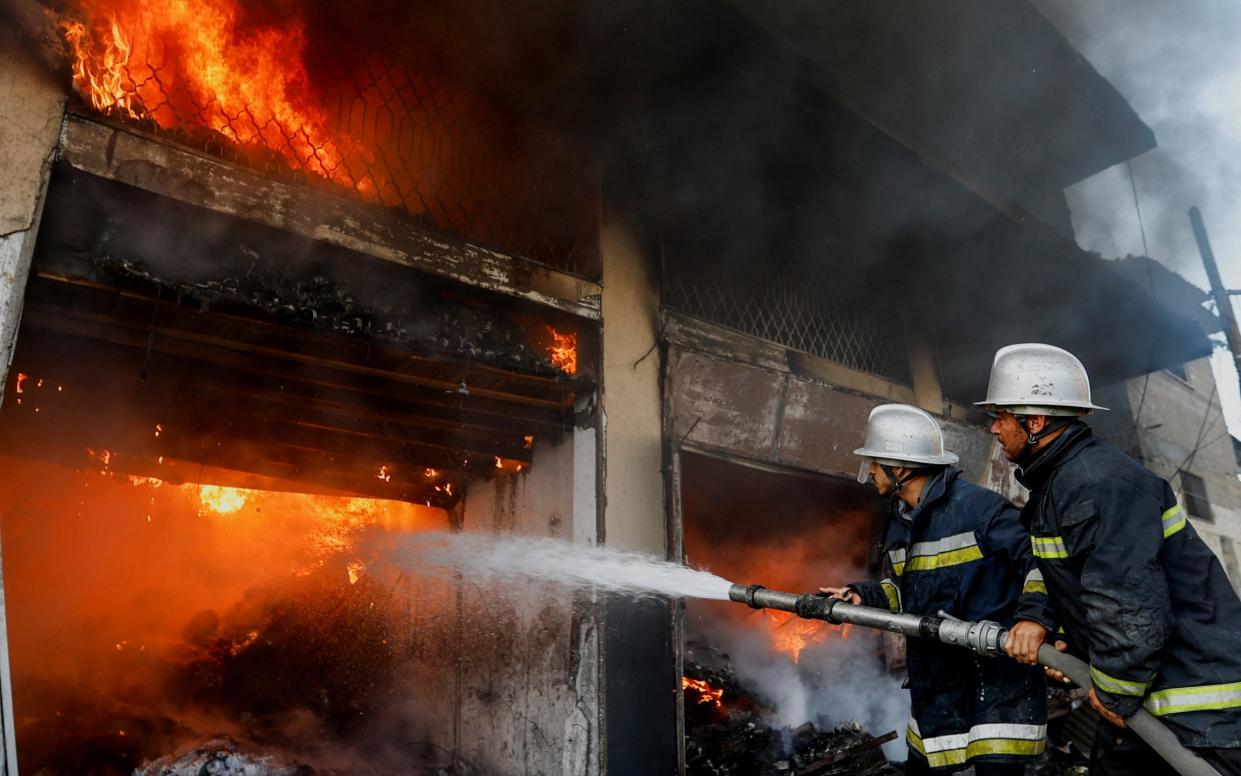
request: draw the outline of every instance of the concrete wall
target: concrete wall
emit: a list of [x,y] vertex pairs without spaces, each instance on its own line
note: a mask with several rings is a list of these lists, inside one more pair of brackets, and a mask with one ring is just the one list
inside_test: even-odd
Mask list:
[[[492,585],[465,579],[461,582],[454,718],[451,722],[456,753],[481,772],[499,774],[597,774],[599,751],[598,708],[598,640],[593,601],[553,587]],[[536,447],[533,464],[525,472],[469,483],[460,527],[464,530],[573,539],[575,458],[571,436],[558,445]],[[427,703],[442,703],[442,699],[426,698]],[[593,482],[593,465],[585,475]]]
[[[678,443],[695,449],[798,470],[847,477],[855,476],[860,462],[852,451],[861,445],[869,412],[877,405],[894,401],[913,402],[909,389],[868,375],[864,376],[822,360],[811,366],[807,356],[782,360],[767,351],[760,358],[744,351],[743,335],[729,334],[734,353],[726,353],[723,340],[715,339],[710,352],[703,352],[701,337],[682,337],[680,328],[670,326],[674,340],[669,357],[669,394],[673,435]],[[962,456],[959,466],[969,479],[1013,495],[1020,495],[1009,466],[984,426],[983,416],[969,417],[962,409],[949,407],[952,417],[939,416],[948,447]]]
[[[1214,517],[1213,523],[1194,519],[1194,526],[1221,559],[1221,538],[1228,538],[1241,550],[1241,483],[1237,477],[1237,459],[1219,405],[1216,385],[1209,361],[1202,359],[1185,364],[1186,379],[1182,380],[1168,372],[1156,372],[1127,382],[1127,392],[1144,462],[1152,471],[1169,481],[1180,496],[1183,486],[1177,470],[1182,469],[1203,479]],[[1241,590],[1241,569],[1236,564],[1224,563],[1235,587]]]

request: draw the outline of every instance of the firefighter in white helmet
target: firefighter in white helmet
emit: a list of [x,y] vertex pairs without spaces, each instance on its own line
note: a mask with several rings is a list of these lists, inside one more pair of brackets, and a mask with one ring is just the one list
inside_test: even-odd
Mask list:
[[[881,550],[888,577],[878,582],[855,582],[845,587],[821,589],[852,602],[922,615],[944,615],[971,620],[994,620],[1010,626],[1017,617],[1046,622],[1046,596],[1038,579],[1026,534],[1018,522],[1019,511],[1000,495],[968,482],[954,466],[959,457],[945,449],[942,429],[931,415],[913,406],[892,404],[876,407],[869,416],[864,446],[854,451],[863,459],[858,481],[872,481],[879,494],[894,496]],[[932,640],[910,638],[906,647],[911,706],[906,773],[952,772],[971,766],[982,776],[1023,773],[1024,766],[1044,751],[1046,724],[1046,698],[1041,670],[1007,661],[987,660]]]
[[[1067,351],[1043,343],[1005,346],[995,354],[986,400],[978,403],[994,416],[990,429],[1016,468],[1016,478],[1031,491],[1021,515],[1059,627],[1065,632],[1057,647],[1071,651],[1091,665],[1090,703],[1110,724],[1099,727],[1091,757],[1091,774],[1152,774],[1173,773],[1152,750],[1125,729],[1125,719],[1143,706],[1162,719],[1186,746],[1196,750],[1223,774],[1241,774],[1241,605],[1220,564],[1187,521],[1169,484],[1095,435],[1080,417],[1102,408],[1092,402],[1088,376],[1080,361]],[[1018,622],[1013,628],[1005,651],[1030,666],[1048,633],[1046,622]]]

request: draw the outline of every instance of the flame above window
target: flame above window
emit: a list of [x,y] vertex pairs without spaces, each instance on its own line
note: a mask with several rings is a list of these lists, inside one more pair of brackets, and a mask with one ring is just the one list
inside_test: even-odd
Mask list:
[[114,118],[170,134],[180,142],[278,174],[299,173],[330,181],[367,201],[430,217],[438,227],[471,239],[578,272],[595,226],[589,198],[581,195],[594,190],[594,172],[583,151],[566,139],[524,124],[473,94],[313,26],[297,13],[267,13],[237,0],[80,0],[59,25],[70,50],[73,86],[90,108]]

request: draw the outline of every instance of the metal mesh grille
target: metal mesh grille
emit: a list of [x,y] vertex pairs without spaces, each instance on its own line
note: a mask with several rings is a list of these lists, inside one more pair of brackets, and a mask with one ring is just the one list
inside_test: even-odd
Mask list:
[[70,47],[87,55],[74,70],[74,85],[89,107],[201,151],[232,160],[274,176],[331,184],[360,198],[425,218],[436,228],[591,279],[598,276],[595,171],[585,150],[564,138],[517,121],[475,95],[341,40],[284,52],[287,63],[263,82],[272,92],[253,97],[253,84],[238,85],[223,75],[204,87],[203,77],[188,75],[187,55],[155,31],[143,30],[136,21],[121,59],[105,69],[102,57],[117,50],[115,30],[81,25]]
[[665,267],[663,303],[670,308],[759,338],[905,384],[910,384],[906,339],[900,318],[851,302],[842,290],[827,286],[803,270],[771,259],[728,272],[703,272],[671,263]]

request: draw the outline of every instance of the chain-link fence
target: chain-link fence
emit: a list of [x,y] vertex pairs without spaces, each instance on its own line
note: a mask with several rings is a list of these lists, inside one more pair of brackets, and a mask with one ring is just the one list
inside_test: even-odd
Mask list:
[[745,266],[706,272],[691,267],[689,263],[666,262],[663,278],[663,304],[668,307],[759,338],[908,385],[911,384],[906,337],[901,319],[869,305],[861,304],[799,266],[766,255]]
[[335,184],[337,190],[426,219],[433,227],[591,279],[597,277],[597,173],[586,150],[568,139],[511,117],[478,96],[343,40],[307,46],[295,29],[234,51],[231,42],[208,41],[200,53],[183,29],[152,28],[150,20],[124,19],[67,26],[66,36],[76,54],[74,85],[89,107],[196,149],[255,168],[269,175]]

